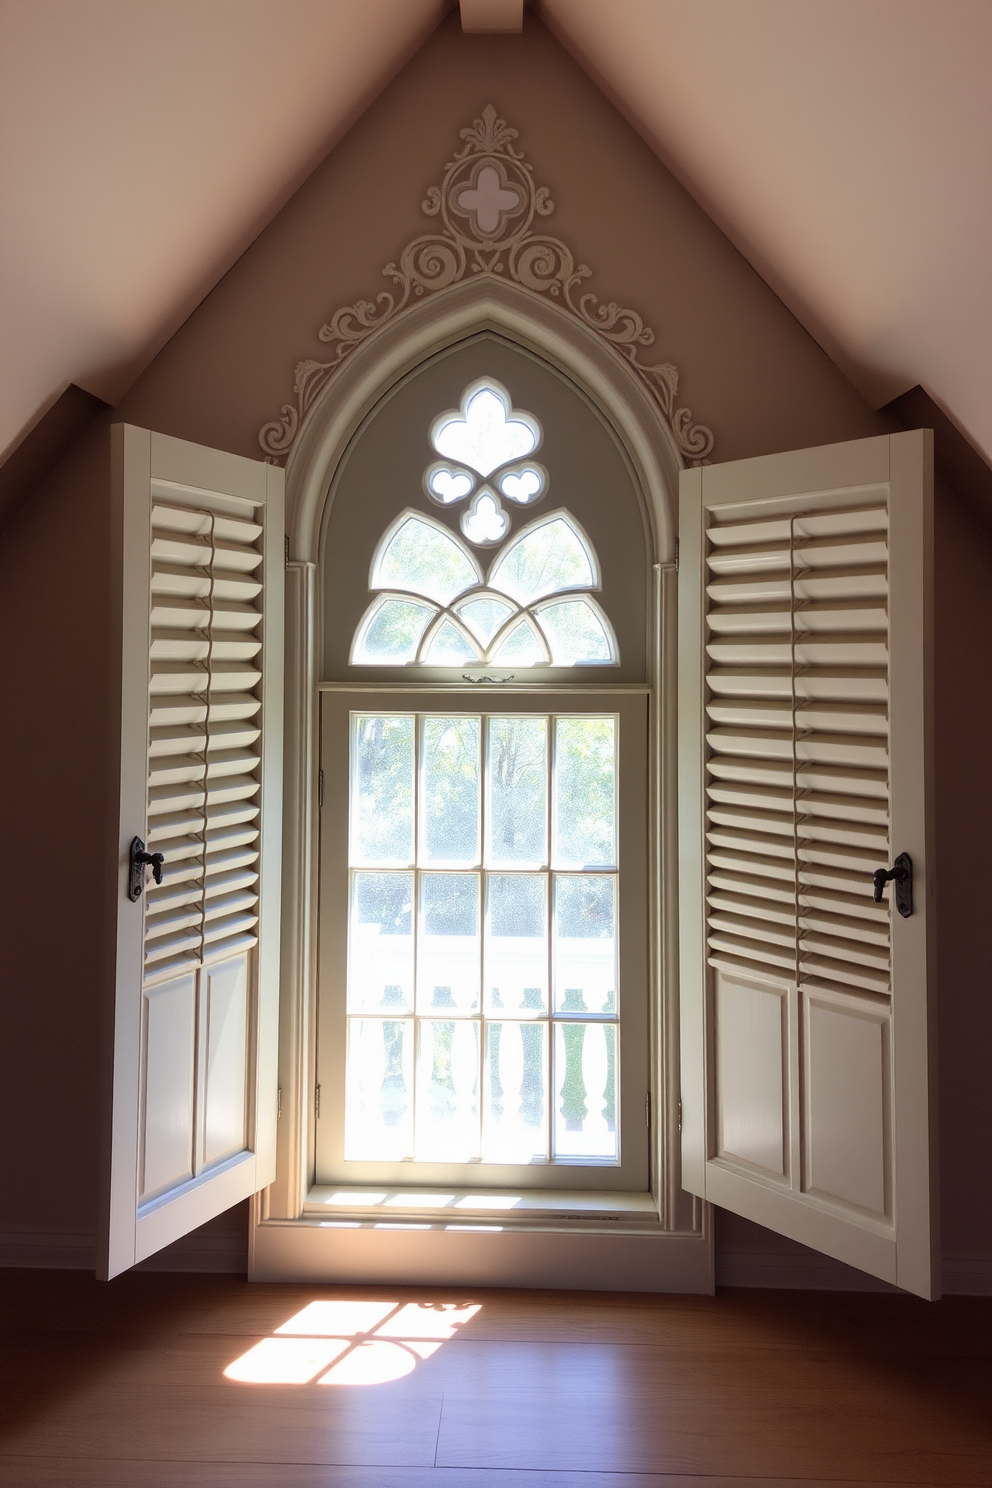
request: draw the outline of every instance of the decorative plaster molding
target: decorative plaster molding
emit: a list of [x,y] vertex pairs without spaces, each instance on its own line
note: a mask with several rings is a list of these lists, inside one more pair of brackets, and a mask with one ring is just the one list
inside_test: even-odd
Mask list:
[[641,361],[642,348],[654,345],[655,335],[636,311],[577,291],[593,272],[575,259],[563,240],[540,231],[538,220],[554,212],[548,188],[535,186],[532,166],[512,143],[519,131],[507,126],[490,103],[472,126],[459,132],[466,143],[447,164],[441,186],[431,186],[422,205],[425,215],[442,219],[439,231],[414,238],[395,261],[381,271],[397,288],[337,310],[317,335],[334,348],[331,361],[305,360],[296,365],[296,405],[284,404],[281,417],[264,424],[258,439],[269,460],[283,460],[291,450],[306,415],[343,360],[357,346],[425,295],[434,295],[472,275],[503,275],[531,294],[551,297],[628,361],[652,395],[683,459],[689,464],[703,464],[715,441],[710,429],[692,422],[691,410],[677,407],[678,370],[669,362],[647,365]]

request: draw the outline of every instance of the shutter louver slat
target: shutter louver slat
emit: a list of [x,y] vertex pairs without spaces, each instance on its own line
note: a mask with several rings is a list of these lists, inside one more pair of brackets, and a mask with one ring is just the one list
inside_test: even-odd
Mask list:
[[891,987],[888,907],[873,903],[871,872],[890,861],[888,834],[888,512],[875,505],[722,523],[710,517],[705,583],[707,928],[709,961],[725,970],[829,988],[844,985],[884,997]]
[[192,969],[257,944],[260,760],[263,525],[250,501],[153,480],[151,572],[152,613],[147,810],[149,847],[164,853],[162,886],[149,886],[146,896],[145,977],[157,981],[182,969]]

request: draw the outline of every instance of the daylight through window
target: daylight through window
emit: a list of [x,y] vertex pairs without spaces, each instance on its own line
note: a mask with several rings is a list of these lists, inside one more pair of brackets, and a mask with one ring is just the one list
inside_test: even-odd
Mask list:
[[613,715],[353,712],[351,716],[349,953],[347,979],[348,1038],[345,1155],[348,1160],[524,1163],[617,1161],[619,1035],[617,985],[617,773],[619,720]]

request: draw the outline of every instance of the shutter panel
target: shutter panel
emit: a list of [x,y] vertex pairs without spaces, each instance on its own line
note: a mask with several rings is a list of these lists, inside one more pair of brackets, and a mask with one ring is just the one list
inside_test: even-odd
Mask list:
[[[274,1170],[280,830],[283,540],[282,472],[273,467],[126,426],[116,426],[112,458],[122,519],[123,589],[123,660],[119,923],[107,1276],[115,1274],[272,1181]],[[130,844],[135,835],[162,857],[160,885],[146,869],[143,893],[136,904],[127,895]]]
[[[927,990],[926,693],[930,478],[929,436],[920,432],[684,472],[680,524],[680,788],[684,1182],[691,1191],[910,1290],[932,1296],[930,1143],[931,1047]],[[914,865],[914,913],[897,915],[893,884],[875,903],[872,874],[906,852]]]

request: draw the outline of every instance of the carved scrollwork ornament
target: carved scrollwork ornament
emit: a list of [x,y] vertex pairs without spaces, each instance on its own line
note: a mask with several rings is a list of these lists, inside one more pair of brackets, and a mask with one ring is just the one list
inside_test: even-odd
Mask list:
[[395,288],[337,310],[318,332],[319,339],[334,349],[328,362],[306,359],[297,364],[294,389],[297,404],[284,404],[280,417],[263,425],[258,442],[269,459],[281,462],[290,451],[306,415],[344,358],[380,327],[394,320],[413,304],[472,275],[502,275],[530,293],[551,298],[597,334],[629,362],[655,398],[687,464],[704,464],[715,441],[710,429],[692,422],[691,410],[677,407],[678,371],[671,363],[644,364],[640,353],[656,339],[637,311],[579,290],[593,274],[588,265],[577,263],[565,242],[538,229],[537,219],[549,217],[555,209],[548,188],[535,186],[532,166],[513,144],[519,133],[498,116],[490,103],[471,126],[460,131],[464,145],[447,164],[441,186],[430,186],[421,207],[426,216],[439,219],[438,231],[414,238],[382,272]]

